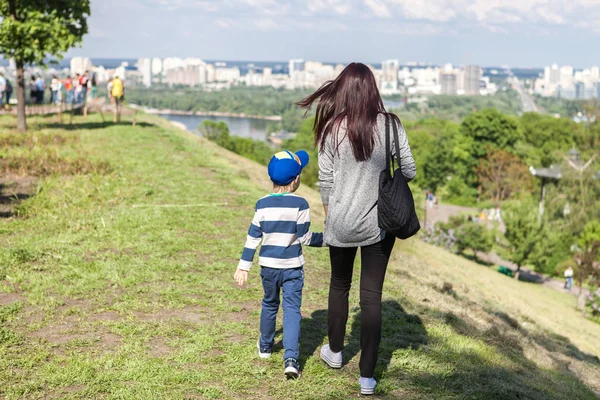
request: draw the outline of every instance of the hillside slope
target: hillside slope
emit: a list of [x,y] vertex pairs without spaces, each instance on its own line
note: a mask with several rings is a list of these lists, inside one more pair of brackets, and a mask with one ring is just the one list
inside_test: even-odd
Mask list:
[[[358,397],[358,284],[352,289],[345,366],[341,371],[328,370],[318,358],[318,349],[326,340],[326,315],[328,284],[328,252],[324,249],[307,249],[301,347],[303,374],[299,381],[285,381],[282,371],[281,344],[270,361],[258,360],[256,352],[261,295],[259,267],[252,269],[248,287],[239,289],[232,280],[256,200],[271,190],[265,168],[174,128],[159,118],[139,115],[137,126],[104,124],[94,116],[65,130],[42,117],[29,122],[41,130],[33,136],[69,138],[73,140],[35,140],[32,149],[12,145],[3,148],[3,158],[50,152],[66,159],[83,157],[95,163],[108,162],[111,170],[43,179],[36,196],[25,201],[18,209],[23,218],[0,219],[0,398],[222,399],[337,399]],[[379,379],[378,393],[387,399],[597,399],[600,392],[600,327],[576,314],[571,296],[514,280],[414,239],[397,243],[384,288],[384,325],[380,362],[375,376]],[[322,229],[324,216],[318,193],[303,186],[299,191],[311,204],[315,229]],[[0,138],[8,138],[10,119],[0,119]]]

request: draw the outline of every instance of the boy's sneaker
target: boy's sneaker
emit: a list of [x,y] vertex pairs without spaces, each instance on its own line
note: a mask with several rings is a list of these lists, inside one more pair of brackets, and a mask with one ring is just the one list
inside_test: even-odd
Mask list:
[[373,378],[367,378],[361,377],[359,378],[359,382],[361,389],[361,395],[373,395],[375,390],[376,384],[376,380]]
[[299,366],[298,362],[294,359],[293,358],[289,358],[285,360],[284,365],[285,369],[284,372],[287,378],[290,379],[297,379],[299,376]]
[[272,349],[273,348],[265,347],[261,347],[260,344],[260,338],[257,342],[257,344],[258,354],[261,359],[267,359],[271,357]]
[[338,352],[336,353],[331,350],[329,344],[327,344],[322,347],[320,352],[320,356],[323,361],[328,364],[329,367],[338,369],[342,367],[342,352]]

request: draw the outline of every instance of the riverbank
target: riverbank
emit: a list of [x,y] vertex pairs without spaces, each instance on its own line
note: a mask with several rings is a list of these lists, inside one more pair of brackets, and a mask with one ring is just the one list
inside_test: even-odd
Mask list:
[[283,121],[281,116],[265,116],[241,113],[206,111],[185,111],[165,109],[158,109],[145,107],[134,104],[129,104],[129,106],[135,109],[139,109],[149,114],[160,115],[170,115],[193,116],[223,117],[230,118],[238,118],[262,120],[277,122]]

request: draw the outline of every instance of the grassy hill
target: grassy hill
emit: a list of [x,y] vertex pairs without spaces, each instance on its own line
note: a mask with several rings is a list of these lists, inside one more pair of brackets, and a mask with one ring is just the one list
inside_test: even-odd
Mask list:
[[[140,116],[137,126],[104,124],[94,115],[87,120],[77,119],[69,130],[44,117],[28,121],[35,132],[20,139],[10,133],[8,116],[0,120],[0,166],[4,172],[44,175],[34,196],[19,204],[17,218],[0,219],[0,398],[56,399],[89,398],[126,399],[338,399],[358,397],[358,292],[353,287],[343,370],[328,370],[318,357],[318,349],[326,340],[326,311],[328,287],[328,255],[326,250],[307,248],[301,346],[303,374],[297,382],[283,379],[280,343],[270,361],[259,360],[256,354],[261,291],[258,266],[251,270],[248,288],[238,288],[232,279],[256,200],[270,190],[265,168],[171,127],[158,118]],[[522,283],[413,239],[397,243],[384,288],[384,322],[380,361],[376,374],[379,394],[386,399],[596,399],[600,391],[600,327],[575,313],[573,297],[546,288]],[[317,193],[303,186],[299,191],[312,204],[315,229],[321,229],[324,216]]]

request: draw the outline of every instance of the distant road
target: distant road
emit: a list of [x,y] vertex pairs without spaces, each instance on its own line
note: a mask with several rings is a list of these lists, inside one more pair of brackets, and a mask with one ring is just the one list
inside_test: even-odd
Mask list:
[[522,82],[516,77],[512,76],[508,78],[509,82],[518,93],[520,97],[521,103],[521,108],[523,113],[530,112],[540,112],[539,108],[535,103],[532,97],[525,89]]

